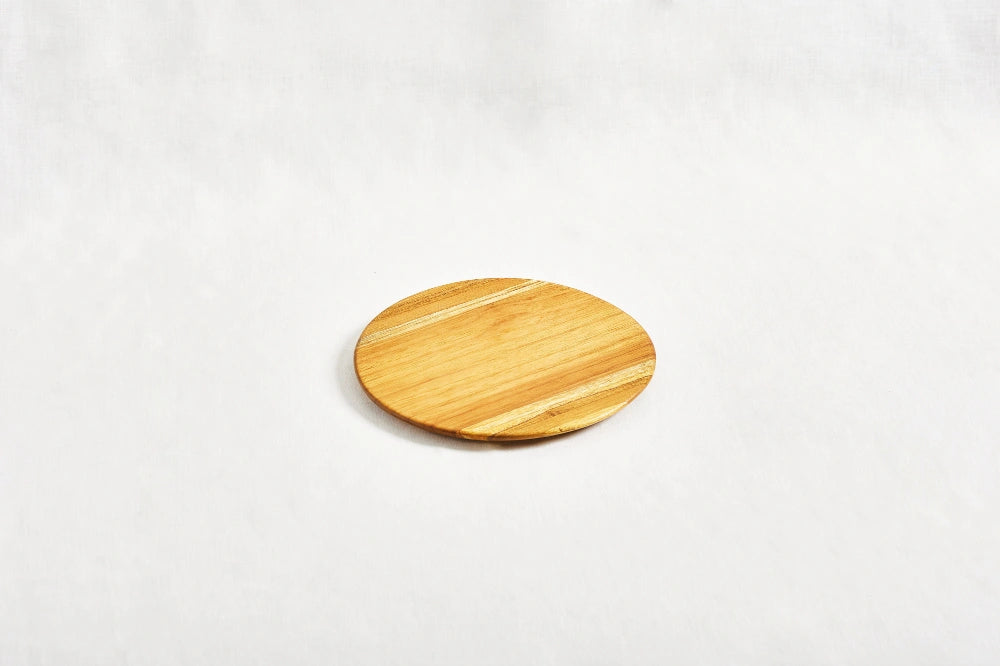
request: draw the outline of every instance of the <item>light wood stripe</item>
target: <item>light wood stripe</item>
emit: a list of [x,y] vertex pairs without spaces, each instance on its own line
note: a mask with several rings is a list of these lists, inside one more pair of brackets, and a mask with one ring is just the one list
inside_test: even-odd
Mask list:
[[[463,434],[474,435],[497,433],[514,427],[541,415],[552,409],[572,402],[652,375],[655,364],[655,360],[648,360],[601,377],[576,387],[485,420],[463,429]],[[606,411],[608,416],[622,406],[620,405]],[[598,420],[607,416],[600,413]]]
[[431,325],[470,311],[534,289],[546,283],[538,280],[527,280],[522,283],[514,286],[436,311],[403,323],[370,333],[361,337],[357,344],[358,348],[364,346]]
[[627,400],[612,405],[606,408],[590,412],[576,419],[559,421],[558,429],[561,432],[567,432],[587,426],[605,419],[623,408],[629,401]]

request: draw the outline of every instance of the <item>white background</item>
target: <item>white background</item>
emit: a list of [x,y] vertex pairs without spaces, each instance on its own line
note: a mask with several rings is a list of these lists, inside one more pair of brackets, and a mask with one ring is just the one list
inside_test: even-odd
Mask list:
[[[5,0],[0,5],[0,653],[1,664],[997,664],[1000,653],[1000,8],[995,1],[834,3],[628,0],[597,2],[56,2]],[[440,283],[485,276],[533,277],[578,287],[619,305],[645,325],[659,351],[656,377],[636,402],[603,424],[544,444],[510,449],[461,444],[403,425],[368,403],[352,376],[351,353],[362,326],[391,302]]]

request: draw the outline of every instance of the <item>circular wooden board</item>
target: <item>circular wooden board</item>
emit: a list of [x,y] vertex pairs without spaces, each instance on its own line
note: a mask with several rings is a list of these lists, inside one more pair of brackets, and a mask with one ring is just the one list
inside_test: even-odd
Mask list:
[[609,303],[576,289],[538,280],[497,278],[458,282],[426,290],[402,300],[382,312],[363,330],[355,350],[355,369],[367,394],[381,407],[404,420],[431,431],[467,439],[486,440],[518,440],[546,437],[586,427],[611,416],[637,396],[650,381],[655,366],[655,351],[649,336],[633,318]]

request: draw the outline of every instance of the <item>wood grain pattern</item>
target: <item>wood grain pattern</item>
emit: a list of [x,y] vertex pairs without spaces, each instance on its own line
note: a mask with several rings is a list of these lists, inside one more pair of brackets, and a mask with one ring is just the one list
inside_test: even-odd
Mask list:
[[487,440],[520,440],[550,436],[589,426],[617,412],[640,393],[649,382],[655,368],[655,351],[647,334],[635,320],[615,306],[578,290],[545,281],[510,278],[494,278],[451,283],[410,296],[383,311],[362,332],[355,350],[355,368],[363,388],[378,405],[402,419],[429,430],[466,439]]

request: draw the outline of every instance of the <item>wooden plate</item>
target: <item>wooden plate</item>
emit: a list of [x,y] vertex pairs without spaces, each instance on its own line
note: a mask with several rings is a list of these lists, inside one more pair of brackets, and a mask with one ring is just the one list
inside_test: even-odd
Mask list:
[[612,415],[637,396],[650,381],[655,365],[655,349],[643,328],[621,309],[582,291],[539,280],[497,278],[456,282],[424,291],[397,302],[377,316],[363,331],[355,349],[355,372],[368,395],[381,407],[404,420],[431,431],[467,439],[486,440],[518,440],[545,437],[587,427]]

